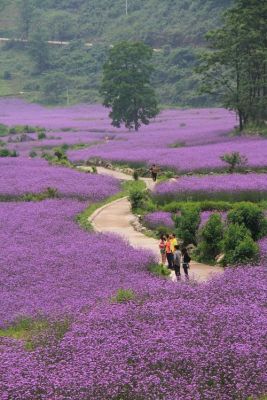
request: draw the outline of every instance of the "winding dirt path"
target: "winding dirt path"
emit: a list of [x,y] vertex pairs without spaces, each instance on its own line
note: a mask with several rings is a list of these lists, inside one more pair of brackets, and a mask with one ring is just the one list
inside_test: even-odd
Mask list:
[[[135,230],[132,225],[136,218],[132,213],[130,203],[127,197],[124,197],[106,205],[96,210],[89,219],[94,229],[98,232],[109,232],[117,234],[129,242],[129,244],[136,248],[141,248],[149,250],[159,257],[158,241],[156,239],[145,236],[144,234]],[[190,264],[190,268],[189,272],[191,276],[198,281],[201,282],[207,281],[213,273],[222,273],[223,269],[219,267],[211,266],[192,261]],[[121,180],[132,180],[132,177],[121,172],[98,167],[97,169],[98,173],[109,175]],[[149,189],[153,189],[155,185],[150,178],[142,178]],[[174,282],[176,279],[173,271],[171,277]]]

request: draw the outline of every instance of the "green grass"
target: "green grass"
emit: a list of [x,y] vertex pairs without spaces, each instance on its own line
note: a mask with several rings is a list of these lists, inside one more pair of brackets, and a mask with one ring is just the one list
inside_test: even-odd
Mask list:
[[81,213],[77,216],[76,220],[81,227],[87,230],[93,230],[92,225],[88,220],[91,215],[99,208],[114,201],[124,197],[129,196],[130,192],[133,190],[145,190],[146,186],[144,182],[139,180],[137,181],[127,181],[123,182],[122,186],[122,190],[118,193],[114,195],[109,197],[101,202],[92,204]]
[[168,278],[171,273],[171,271],[165,266],[161,264],[153,264],[149,266],[149,271],[153,274],[157,276],[162,276],[160,277]]
[[135,299],[135,294],[133,290],[131,289],[118,289],[116,295],[111,297],[111,302],[114,303],[121,303],[131,301]]
[[26,350],[32,350],[41,345],[45,345],[53,338],[57,340],[61,340],[65,334],[69,329],[71,322],[68,318],[56,321],[50,321],[45,318],[36,319],[28,318],[22,318],[12,325],[4,329],[0,329],[0,337],[6,337],[24,341]]

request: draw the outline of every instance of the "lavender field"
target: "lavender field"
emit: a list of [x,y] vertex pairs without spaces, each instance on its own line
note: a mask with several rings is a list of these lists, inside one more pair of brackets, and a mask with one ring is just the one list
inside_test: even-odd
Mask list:
[[[260,239],[261,258],[257,265],[241,265],[237,268],[229,268],[222,274],[203,284],[192,281],[173,282],[151,274],[148,267],[156,263],[155,256],[148,251],[135,249],[115,235],[94,233],[79,225],[76,217],[90,206],[122,191],[121,182],[109,176],[82,172],[68,166],[52,165],[39,157],[42,152],[64,144],[69,146],[67,154],[71,161],[84,163],[88,158],[97,157],[114,161],[148,165],[153,162],[180,172],[226,168],[218,157],[227,151],[238,151],[247,156],[250,168],[267,167],[266,139],[258,137],[234,137],[229,134],[237,123],[234,115],[222,109],[165,110],[148,126],[142,128],[137,133],[111,127],[106,110],[99,106],[80,105],[67,108],[48,108],[14,99],[0,99],[0,123],[10,126],[28,125],[46,128],[46,138],[38,139],[38,133],[29,133],[26,141],[15,140],[21,136],[12,134],[1,137],[2,146],[18,152],[20,156],[0,158],[0,370],[0,400],[257,400],[267,393],[267,355],[265,346],[267,319],[265,305],[266,293],[266,238]],[[252,194],[262,200],[267,195],[266,174],[254,172],[247,174],[224,174],[184,176],[173,182],[163,182],[156,187],[153,197],[174,200],[201,195],[207,200],[218,194]],[[172,231],[175,227],[171,212],[156,211],[145,215],[145,224],[152,229],[163,225]],[[22,201],[25,194],[40,194],[49,188],[55,189],[58,197],[41,201]],[[131,292],[129,301],[119,301],[117,295],[120,289]],[[202,227],[215,209],[200,213]],[[38,155],[34,158],[28,158],[33,149]],[[221,212],[222,218],[226,220],[226,212]]]
[[154,194],[160,199],[187,198],[195,198],[199,199],[204,198],[221,198],[229,200],[230,199],[251,200],[259,200],[267,198],[267,175],[259,173],[241,174],[230,174],[221,175],[193,176],[179,178],[175,181],[161,183],[157,185]]
[[18,100],[0,100],[1,111],[0,116],[0,122],[9,126],[25,124],[44,127],[48,130],[46,139],[42,141],[33,136],[35,140],[24,143],[9,143],[8,148],[17,150],[22,156],[27,156],[31,149],[53,147],[63,144],[73,145],[78,144],[89,145],[82,149],[68,150],[68,156],[72,162],[82,163],[91,158],[101,158],[105,160],[143,165],[155,163],[178,172],[214,170],[226,168],[225,164],[220,160],[220,156],[230,151],[237,151],[244,155],[248,158],[248,167],[261,168],[267,165],[266,139],[258,137],[234,137],[229,134],[234,128],[237,122],[234,114],[222,109],[168,110],[163,111],[149,126],[142,127],[138,133],[112,127],[109,120],[107,111],[99,106],[89,106],[83,105],[66,108],[47,109],[38,105],[31,105]]

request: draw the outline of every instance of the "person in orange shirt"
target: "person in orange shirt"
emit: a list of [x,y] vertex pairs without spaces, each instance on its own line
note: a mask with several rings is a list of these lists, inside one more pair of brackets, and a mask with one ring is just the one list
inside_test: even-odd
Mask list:
[[173,268],[173,262],[174,258],[172,248],[171,238],[172,239],[170,235],[167,235],[166,244],[166,253],[168,264],[168,268],[172,270]]

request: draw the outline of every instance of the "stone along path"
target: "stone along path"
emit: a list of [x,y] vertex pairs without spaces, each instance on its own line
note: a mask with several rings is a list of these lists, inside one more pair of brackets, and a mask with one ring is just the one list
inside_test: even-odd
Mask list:
[[[159,249],[157,240],[146,236],[142,233],[135,230],[132,223],[137,219],[132,213],[130,203],[127,197],[124,197],[106,205],[96,210],[90,218],[90,221],[97,232],[109,232],[117,234],[129,242],[129,244],[136,248],[143,248],[152,251],[159,259]],[[191,276],[198,281],[201,282],[207,281],[213,273],[222,273],[223,269],[219,267],[211,266],[192,261],[190,264],[190,268],[189,272]],[[121,180],[131,180],[132,177],[119,171],[98,167],[97,169],[98,173],[109,175]],[[150,178],[143,178],[142,179],[151,191],[155,185],[155,184]],[[172,271],[171,279],[175,281],[176,279],[174,274]],[[87,169],[85,167],[81,169]],[[181,272],[183,273],[182,267]]]

